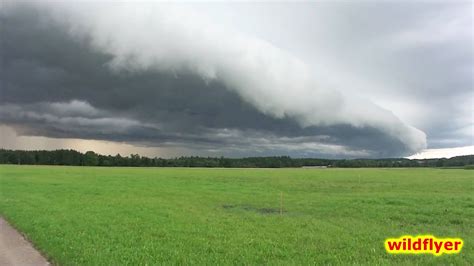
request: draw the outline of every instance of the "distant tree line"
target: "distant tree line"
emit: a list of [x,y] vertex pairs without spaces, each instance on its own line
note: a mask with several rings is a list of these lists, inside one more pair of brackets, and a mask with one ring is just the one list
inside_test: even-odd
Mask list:
[[459,156],[448,159],[444,158],[434,159],[421,159],[421,160],[401,158],[379,159],[344,159],[340,160],[332,159],[302,158],[292,158],[288,156],[260,157],[236,158],[212,157],[182,157],[166,159],[162,158],[150,158],[134,154],[127,156],[122,156],[118,154],[114,156],[108,155],[101,155],[91,151],[84,153],[73,150],[61,150],[47,151],[43,150],[35,151],[13,150],[0,149],[0,164],[41,165],[60,165],[83,166],[120,166],[143,167],[214,167],[237,168],[274,168],[297,167],[311,166],[330,167],[461,167],[474,165],[474,155]]

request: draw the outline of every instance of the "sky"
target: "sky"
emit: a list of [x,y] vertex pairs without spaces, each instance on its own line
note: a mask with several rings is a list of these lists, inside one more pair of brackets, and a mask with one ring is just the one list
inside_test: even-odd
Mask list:
[[288,155],[294,157],[357,158],[407,157],[412,158],[447,157],[474,153],[473,26],[473,5],[471,1],[376,1],[246,2],[179,3],[87,1],[2,1],[0,8],[0,59],[0,147],[11,149],[51,149],[70,148],[82,151],[92,150],[104,154],[139,154],[147,156],[171,157],[185,155],[242,157],[255,156]]

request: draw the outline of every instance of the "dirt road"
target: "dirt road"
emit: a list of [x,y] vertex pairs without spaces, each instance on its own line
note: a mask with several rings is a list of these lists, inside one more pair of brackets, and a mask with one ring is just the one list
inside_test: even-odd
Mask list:
[[11,226],[0,216],[0,265],[5,266],[17,266],[38,265],[50,265],[47,261],[25,238],[17,231]]

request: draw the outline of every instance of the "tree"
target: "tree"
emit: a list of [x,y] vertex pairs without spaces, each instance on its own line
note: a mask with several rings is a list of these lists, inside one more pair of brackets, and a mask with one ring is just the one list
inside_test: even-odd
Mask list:
[[83,165],[88,166],[97,166],[99,161],[98,159],[98,155],[92,151],[87,151],[84,155]]

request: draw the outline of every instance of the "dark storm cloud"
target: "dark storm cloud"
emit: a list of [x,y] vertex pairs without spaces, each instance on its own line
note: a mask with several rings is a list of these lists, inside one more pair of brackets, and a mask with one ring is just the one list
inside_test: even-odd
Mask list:
[[[181,67],[182,62],[187,62],[187,58],[161,57],[162,53],[143,55],[138,51],[128,52],[129,44],[113,40],[115,35],[105,36],[103,42],[96,35],[78,34],[86,29],[96,33],[101,30],[61,23],[45,9],[27,5],[13,5],[1,11],[1,73],[0,123],[12,126],[22,134],[66,138],[83,138],[126,142],[149,146],[185,147],[199,154],[221,154],[235,156],[289,154],[295,156],[384,157],[410,154],[424,147],[424,137],[388,112],[370,103],[343,98],[336,91],[324,90],[312,95],[283,92],[278,88],[267,88],[284,81],[285,76],[272,77],[262,75],[260,80],[242,70],[241,62],[234,64],[232,56],[223,62],[221,58],[211,59],[188,59],[207,62]],[[289,73],[287,79],[300,80],[299,72]],[[277,57],[276,61],[287,58],[275,50],[271,55]],[[187,50],[180,51],[177,56],[195,56]],[[97,49],[111,42],[109,49]],[[272,68],[273,59],[269,59],[268,68]],[[209,66],[208,61],[220,67]],[[313,105],[309,99],[315,96]],[[279,71],[283,66],[274,66]],[[304,88],[301,92],[312,92]],[[238,70],[230,74],[228,70]]]

